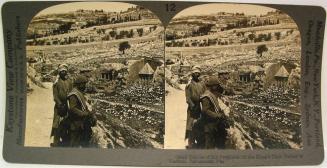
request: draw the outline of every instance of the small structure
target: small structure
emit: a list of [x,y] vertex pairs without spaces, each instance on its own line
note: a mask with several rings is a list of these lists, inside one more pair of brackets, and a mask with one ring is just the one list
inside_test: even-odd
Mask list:
[[286,85],[288,80],[289,74],[285,67],[283,66],[281,66],[277,73],[274,75],[275,81],[276,79],[277,87],[279,87],[284,88]]
[[86,26],[87,24],[87,22],[83,22],[79,21],[77,23],[76,21],[73,25],[72,23],[70,30],[73,31],[79,30]]
[[238,71],[239,73],[239,80],[240,82],[244,82],[247,83],[251,81],[251,70],[247,67],[240,67]]
[[146,80],[151,80],[153,79],[154,71],[148,63],[147,62],[141,70],[140,69],[139,76],[140,78]]
[[211,34],[215,34],[215,33],[223,31],[227,29],[227,24],[214,24],[216,25],[212,26],[209,32]]
[[101,68],[100,77],[101,79],[110,80],[116,80],[118,76],[119,73],[124,73],[122,72],[127,71],[127,69],[124,64],[118,63],[112,63],[108,64],[104,64],[102,70]]

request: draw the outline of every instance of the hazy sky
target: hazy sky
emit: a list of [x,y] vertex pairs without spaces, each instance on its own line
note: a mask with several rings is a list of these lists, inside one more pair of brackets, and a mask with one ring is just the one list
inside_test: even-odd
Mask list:
[[236,12],[240,13],[244,13],[247,15],[256,15],[265,14],[269,11],[274,11],[275,9],[257,5],[237,4],[220,4],[216,3],[218,4],[207,4],[194,6],[186,9],[182,11],[175,16],[176,18],[184,16],[197,15],[204,15],[211,14],[219,12],[225,12],[236,13]]
[[127,4],[129,3],[110,2],[72,2],[74,3],[69,3],[57,5],[47,8],[38,13],[37,15],[51,14],[56,13],[66,13],[71,11],[75,11],[79,9],[92,10],[99,10],[103,9],[104,11],[119,12],[122,10],[126,10],[126,9],[134,6],[135,7],[137,5]]

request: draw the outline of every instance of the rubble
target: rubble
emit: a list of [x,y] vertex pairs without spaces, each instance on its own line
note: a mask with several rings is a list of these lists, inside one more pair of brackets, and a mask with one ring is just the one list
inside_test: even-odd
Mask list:
[[[234,118],[237,123],[242,123],[242,128],[244,129],[243,134],[248,136],[247,138],[251,143],[254,149],[291,149],[293,148],[290,144],[289,140],[283,136],[276,132],[270,129],[263,124],[248,116],[244,115],[243,115],[241,111],[236,111],[234,114]],[[296,145],[301,147],[301,144]]]
[[149,137],[145,136],[142,132],[135,130],[135,129],[109,114],[104,112],[105,111],[99,111],[96,115],[99,121],[96,128],[93,130],[94,134],[93,138],[95,143],[100,147],[111,148],[153,148],[155,147],[151,141],[154,141]]
[[103,144],[108,144],[114,148],[163,148],[164,120],[163,106],[164,100],[163,93],[164,95],[164,88],[152,83],[142,83],[143,81],[139,81],[130,86],[116,91],[110,94],[99,93],[90,95],[93,101],[95,102],[94,109],[97,113],[98,118],[101,123],[96,130],[97,140],[99,146],[107,146]]
[[43,84],[41,78],[40,80],[40,76],[38,76],[36,71],[33,67],[29,66],[27,68],[27,91],[29,92],[33,90],[33,86],[35,85],[39,87],[45,88],[45,86]]

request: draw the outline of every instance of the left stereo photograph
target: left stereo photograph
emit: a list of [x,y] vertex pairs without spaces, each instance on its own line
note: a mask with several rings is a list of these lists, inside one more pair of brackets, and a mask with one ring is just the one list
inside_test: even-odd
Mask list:
[[127,3],[115,2],[72,2],[49,7],[41,11],[31,20],[26,33],[27,102],[24,146],[33,147],[73,147],[118,148],[151,148],[162,149],[164,140],[164,28],[156,15],[144,7]]

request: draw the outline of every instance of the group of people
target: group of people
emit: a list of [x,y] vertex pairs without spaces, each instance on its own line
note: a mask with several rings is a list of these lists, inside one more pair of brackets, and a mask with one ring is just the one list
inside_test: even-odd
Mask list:
[[229,108],[227,104],[222,96],[224,89],[221,82],[218,77],[211,76],[207,79],[203,81],[200,80],[201,70],[197,65],[192,68],[192,78],[188,85],[186,86],[185,91],[186,101],[188,105],[187,112],[186,132],[185,137],[188,143],[187,148],[190,149],[224,149],[226,141],[227,135],[227,129],[233,124],[233,120],[229,116]]
[[84,76],[80,75],[73,80],[69,77],[68,72],[68,67],[65,63],[58,66],[58,76],[57,80],[53,83],[53,96],[55,104],[54,109],[54,115],[52,129],[51,134],[51,138],[53,135],[53,143],[50,144],[50,146],[55,147],[89,147],[92,135],[92,129],[90,129],[96,125],[96,118],[94,113],[85,95],[86,84],[88,83],[88,79]]

